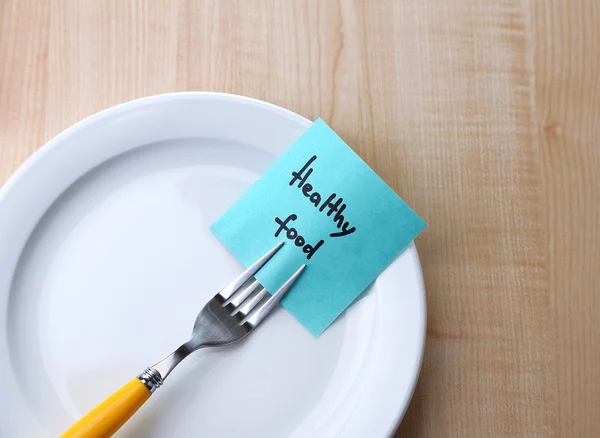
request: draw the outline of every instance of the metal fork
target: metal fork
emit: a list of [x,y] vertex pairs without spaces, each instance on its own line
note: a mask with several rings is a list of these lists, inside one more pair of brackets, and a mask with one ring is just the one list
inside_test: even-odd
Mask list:
[[306,265],[302,265],[271,297],[265,300],[268,293],[253,276],[282,246],[283,242],[272,249],[253,264],[210,300],[199,313],[195,322],[191,338],[171,354],[143,372],[88,413],[63,434],[61,438],[102,438],[112,436],[149,398],[154,391],[162,385],[164,381],[177,365],[191,353],[203,347],[229,345],[242,339],[255,329],[273,309],[305,269]]

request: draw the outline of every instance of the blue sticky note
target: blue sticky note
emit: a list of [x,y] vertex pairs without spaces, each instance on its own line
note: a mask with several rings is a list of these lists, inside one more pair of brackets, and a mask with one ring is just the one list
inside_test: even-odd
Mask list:
[[212,225],[211,230],[244,265],[248,266],[281,241],[286,242],[282,248],[256,276],[267,291],[274,292],[304,263],[307,268],[282,301],[282,305],[314,336],[318,336],[340,315],[409,244],[427,225],[323,120],[319,119]]

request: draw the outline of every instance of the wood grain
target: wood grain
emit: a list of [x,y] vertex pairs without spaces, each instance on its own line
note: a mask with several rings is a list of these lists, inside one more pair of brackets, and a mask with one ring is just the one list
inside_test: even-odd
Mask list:
[[49,138],[90,113],[133,98],[169,91],[210,90],[247,95],[279,104],[312,119],[321,116],[331,124],[376,171],[431,223],[417,243],[422,261],[428,297],[428,338],[421,377],[411,405],[397,436],[420,437],[600,437],[600,297],[597,290],[600,283],[600,50],[600,4],[595,0],[427,0],[251,1],[139,0],[0,0],[0,183]]

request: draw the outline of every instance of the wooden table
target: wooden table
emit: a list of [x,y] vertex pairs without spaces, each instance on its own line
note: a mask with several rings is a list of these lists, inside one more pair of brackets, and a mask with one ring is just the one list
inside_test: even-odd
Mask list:
[[430,228],[417,240],[428,294],[428,337],[422,372],[413,402],[399,430],[399,436],[451,437],[596,437],[600,434],[600,3],[596,0],[316,0],[308,1],[62,0],[0,0],[0,184],[47,139],[84,117],[106,107],[141,96],[181,90],[214,90],[251,96],[281,105],[312,119],[321,116],[331,124],[368,163],[429,222]]

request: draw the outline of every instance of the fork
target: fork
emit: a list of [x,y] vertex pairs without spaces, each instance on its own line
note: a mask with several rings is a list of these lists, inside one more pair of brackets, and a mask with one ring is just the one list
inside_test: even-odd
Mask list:
[[191,338],[163,360],[148,368],[89,412],[63,434],[60,438],[103,438],[112,436],[149,398],[163,383],[176,366],[191,353],[201,348],[207,347],[229,345],[243,339],[258,326],[273,309],[298,278],[307,265],[302,265],[269,299],[263,299],[269,294],[253,276],[283,246],[281,242],[254,263],[217,294],[205,305],[196,318]]

